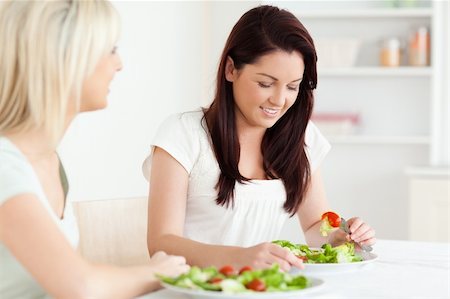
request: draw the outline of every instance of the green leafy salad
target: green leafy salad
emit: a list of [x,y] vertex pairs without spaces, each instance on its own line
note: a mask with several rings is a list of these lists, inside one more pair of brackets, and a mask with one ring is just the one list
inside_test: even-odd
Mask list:
[[225,266],[218,270],[214,267],[200,268],[195,266],[191,267],[190,271],[177,277],[157,276],[164,282],[171,285],[183,288],[230,293],[259,292],[274,292],[300,290],[307,287],[311,284],[306,277],[302,275],[293,275],[281,271],[278,265],[274,264],[271,268],[259,270],[253,270],[249,267],[243,267],[240,271],[236,271],[230,266]]
[[348,242],[336,247],[333,247],[329,244],[324,244],[321,248],[317,249],[312,249],[306,245],[302,244],[294,244],[288,241],[284,240],[277,240],[275,241],[271,242],[288,249],[295,255],[303,260],[304,263],[316,264],[325,263],[344,263],[359,262],[363,260],[361,256],[355,254],[355,250],[354,243]]

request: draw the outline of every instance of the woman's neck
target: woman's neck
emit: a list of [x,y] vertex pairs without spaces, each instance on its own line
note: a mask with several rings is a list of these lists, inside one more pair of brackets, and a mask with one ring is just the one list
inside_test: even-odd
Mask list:
[[43,159],[47,158],[53,155],[56,149],[53,147],[47,134],[42,130],[34,130],[26,132],[5,134],[5,136],[31,161]]
[[255,143],[260,145],[264,136],[266,129],[265,128],[257,127],[253,127],[248,125],[244,123],[237,123],[237,132],[240,144],[251,143],[255,144]]
[[[42,129],[37,129],[24,132],[13,132],[4,134],[4,136],[10,140],[30,161],[43,159],[53,155],[56,151],[56,146],[52,143],[48,133],[47,133]],[[63,134],[67,129],[76,115],[76,113],[72,111],[68,111],[66,117],[66,121]]]

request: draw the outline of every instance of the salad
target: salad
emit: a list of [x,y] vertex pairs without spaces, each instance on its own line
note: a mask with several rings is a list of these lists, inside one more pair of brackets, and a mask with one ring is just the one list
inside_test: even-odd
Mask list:
[[293,254],[302,259],[304,263],[314,264],[333,263],[344,263],[359,262],[363,260],[363,258],[355,253],[354,243],[347,242],[339,246],[333,247],[329,243],[323,244],[321,248],[317,249],[313,249],[303,244],[294,244],[286,240],[277,240],[272,242],[282,247],[289,249]]
[[302,275],[293,275],[282,272],[276,263],[271,268],[259,270],[252,270],[249,266],[244,267],[237,271],[231,266],[225,266],[218,270],[216,267],[199,268],[195,266],[191,267],[190,271],[175,277],[170,277],[158,275],[160,280],[168,284],[183,288],[230,293],[259,292],[274,292],[300,290],[308,287],[310,283],[306,277]]

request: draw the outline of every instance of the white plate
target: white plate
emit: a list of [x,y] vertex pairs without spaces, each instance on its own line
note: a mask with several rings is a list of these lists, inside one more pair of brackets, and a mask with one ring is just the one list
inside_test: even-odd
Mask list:
[[317,273],[324,274],[330,274],[346,272],[355,271],[360,270],[371,265],[379,257],[375,254],[367,252],[359,252],[357,253],[363,257],[363,261],[359,262],[343,263],[331,263],[315,264],[311,264],[305,263],[305,268],[302,270],[295,267],[291,269],[290,274],[319,274]]
[[234,299],[257,299],[262,298],[266,299],[273,298],[271,299],[286,298],[297,298],[305,294],[309,294],[315,292],[319,290],[323,287],[324,281],[320,279],[311,277],[307,277],[311,284],[310,286],[304,289],[300,290],[280,292],[254,292],[233,294],[221,292],[214,291],[198,290],[183,288],[175,286],[162,282],[162,285],[169,290],[175,292],[185,294],[193,298],[197,298],[201,299],[206,298]]

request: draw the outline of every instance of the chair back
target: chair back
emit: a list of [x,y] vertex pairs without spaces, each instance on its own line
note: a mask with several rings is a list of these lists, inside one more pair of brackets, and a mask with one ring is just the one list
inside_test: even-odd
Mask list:
[[80,232],[80,237],[79,250],[84,257],[93,262],[105,263],[123,266],[140,264],[148,262],[149,258],[147,247],[147,222],[148,210],[147,212],[148,200],[146,197],[111,199],[102,200],[82,201],[73,201],[75,215],[77,219]]

